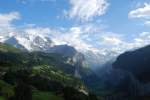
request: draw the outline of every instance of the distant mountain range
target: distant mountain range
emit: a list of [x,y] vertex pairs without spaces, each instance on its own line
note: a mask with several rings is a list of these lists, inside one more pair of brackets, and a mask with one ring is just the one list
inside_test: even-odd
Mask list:
[[77,53],[75,52],[79,52],[83,54],[85,59],[85,66],[88,67],[93,68],[91,69],[96,69],[96,68],[105,66],[105,64],[109,61],[114,61],[118,54],[120,53],[109,50],[103,49],[102,48],[99,52],[89,51],[79,51],[75,49],[75,48],[68,45],[67,44],[63,45],[55,45],[53,41],[52,41],[50,37],[43,36],[41,35],[35,34],[19,33],[21,34],[17,34],[8,36],[1,36],[0,38],[0,42],[6,43],[14,46],[15,47],[19,48],[26,51],[39,51],[50,52],[54,52],[62,54],[66,56],[72,56],[72,57]]

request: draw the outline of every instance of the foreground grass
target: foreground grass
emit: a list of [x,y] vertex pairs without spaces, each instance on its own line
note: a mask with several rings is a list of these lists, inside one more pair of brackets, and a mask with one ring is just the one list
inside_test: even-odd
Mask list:
[[[33,95],[32,96],[33,100],[63,100],[63,98],[55,95],[53,93],[49,92],[33,91]],[[1,100],[1,99],[0,98],[0,100]]]
[[0,96],[0,100],[5,100],[4,97]]

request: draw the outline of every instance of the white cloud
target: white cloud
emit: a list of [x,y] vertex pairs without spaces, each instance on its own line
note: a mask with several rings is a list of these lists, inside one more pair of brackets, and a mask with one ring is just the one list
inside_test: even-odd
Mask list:
[[148,21],[145,21],[144,25],[149,26],[150,26],[150,20],[146,20]]
[[104,14],[105,14],[109,4],[108,3],[106,0],[70,0],[71,8],[68,12],[66,12],[69,17],[72,18],[76,18],[81,21],[88,21],[94,19],[92,18],[96,16],[100,16]]
[[120,45],[114,46],[112,49],[116,50],[121,53],[126,51],[138,48],[143,47],[147,45],[150,45],[150,32],[141,32],[143,33],[139,33],[135,38],[134,36],[130,42],[128,42],[128,40],[121,41]]
[[142,46],[143,44],[143,46],[146,45],[150,44],[150,32],[143,32],[139,34],[140,35],[133,40],[138,44]]
[[11,13],[1,14],[0,15],[0,27],[10,27],[13,20],[21,19],[20,18],[20,14],[17,12],[9,12]]
[[43,35],[47,35],[51,32],[50,28],[49,28],[35,27],[36,28],[32,27],[30,28],[28,28],[23,31],[26,33],[36,35],[41,35],[39,34]]
[[0,13],[0,35],[9,35],[7,34],[13,31],[14,31],[15,28],[12,23],[15,19],[16,20],[20,19],[20,14],[17,12],[12,12],[8,13]]
[[[130,17],[128,18],[136,18],[141,20],[142,22],[143,20],[143,24],[146,26],[150,26],[150,3],[144,3],[144,6],[137,6],[139,7],[129,12],[128,16]],[[140,3],[140,5],[141,5],[141,4]]]
[[150,19],[150,4],[146,3],[145,2],[144,7],[141,7],[136,9],[129,12],[129,17],[134,18],[141,18]]
[[[99,53],[103,50],[107,51],[111,51],[115,52],[119,54],[124,52],[125,51],[133,49],[140,47],[142,47],[146,45],[150,44],[150,32],[143,32],[138,35],[137,36],[132,38],[132,40],[129,40],[127,36],[120,34],[109,32],[104,31],[102,30],[98,30],[97,27],[91,25],[88,25],[84,26],[75,26],[68,29],[59,30],[52,32],[52,40],[58,45],[63,44],[67,44],[74,47],[79,50],[82,51],[88,51],[99,52]],[[101,52],[104,53],[104,52],[105,51]]]
[[102,44],[104,45],[108,45],[117,46],[121,44],[122,43],[121,36],[117,34],[112,33],[110,34],[104,34],[102,37],[101,35],[102,39]]
[[[58,28],[52,32],[50,32],[54,34],[51,34],[52,39],[55,43],[55,44],[59,45],[60,44],[67,44],[73,46],[77,49],[83,51],[90,50],[94,50],[94,48],[93,43],[95,38],[94,37],[98,38],[99,36],[97,32],[101,32],[100,31],[101,28],[99,28],[92,24],[88,24],[84,25],[81,25],[75,26],[68,28],[64,28],[60,29]],[[96,43],[98,41],[95,41],[95,45]]]
[[89,50],[91,48],[91,44],[87,44],[86,41],[84,41],[81,37],[85,31],[85,30],[80,27],[71,27],[71,28],[64,31],[65,32],[59,31],[55,31],[57,32],[52,35],[52,39],[56,45],[65,44],[69,44],[67,45],[74,46],[76,49],[81,50]]

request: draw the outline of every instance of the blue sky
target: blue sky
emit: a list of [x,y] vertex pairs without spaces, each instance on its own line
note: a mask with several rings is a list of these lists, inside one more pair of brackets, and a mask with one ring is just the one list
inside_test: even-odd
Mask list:
[[[0,0],[0,30],[1,34],[8,34],[7,30],[11,30],[8,32],[18,32],[17,30],[27,31],[32,29],[39,34],[43,34],[43,31],[47,34],[51,35],[54,41],[58,44],[63,43],[67,43],[80,49],[79,47],[95,50],[102,48],[106,48],[116,50],[132,48],[146,45],[150,43],[148,36],[150,36],[150,4],[149,0]],[[73,36],[73,39],[68,38]],[[49,30],[46,33],[45,30]]]
[[[36,24],[37,26],[52,27],[69,27],[82,23],[77,22],[75,18],[71,20],[67,18],[64,18],[64,10],[69,10],[71,5],[69,4],[69,0],[10,0],[1,0],[0,3],[0,12],[3,13],[8,13],[14,11],[16,11],[20,13],[22,18],[14,23],[17,25],[30,24]],[[128,18],[128,14],[130,10],[131,10],[136,6],[136,2],[139,3],[139,0],[125,0],[124,1],[118,0],[109,0],[108,3],[110,4],[107,10],[106,14],[105,14],[102,16],[96,16],[95,20],[92,22],[94,22],[97,20],[101,20],[102,22],[102,24],[106,25],[108,28],[108,30],[113,31],[117,33],[122,33],[127,34],[136,33],[143,30],[147,30],[149,28],[142,26],[144,25],[138,25],[141,23],[135,22],[134,21],[134,20]],[[145,2],[147,0],[140,0],[141,1]]]

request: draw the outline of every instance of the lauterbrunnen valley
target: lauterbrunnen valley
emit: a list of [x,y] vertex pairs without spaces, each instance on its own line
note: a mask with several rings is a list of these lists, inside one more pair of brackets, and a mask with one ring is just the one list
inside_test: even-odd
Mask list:
[[0,100],[150,100],[150,0],[0,0]]

